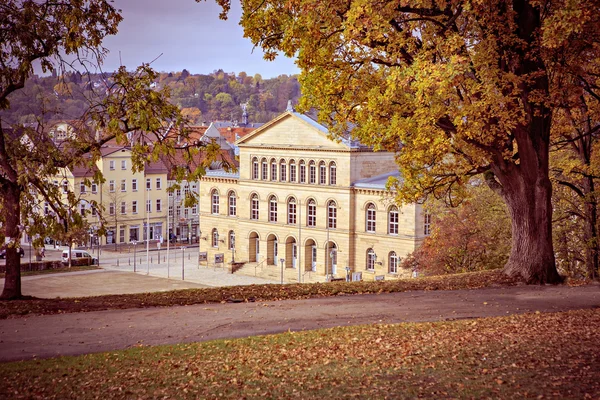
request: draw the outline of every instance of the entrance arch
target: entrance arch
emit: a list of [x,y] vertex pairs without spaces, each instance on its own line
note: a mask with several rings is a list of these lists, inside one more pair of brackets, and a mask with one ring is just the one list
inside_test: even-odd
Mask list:
[[297,244],[295,238],[290,236],[286,240],[286,245],[285,256],[286,260],[285,264],[286,268],[297,268],[298,250]]
[[316,242],[312,239],[307,239],[305,243],[304,263],[305,267],[305,271],[316,271],[317,257],[317,249]]
[[260,241],[258,233],[254,232],[251,232],[249,236],[249,262],[258,262],[260,246],[259,245]]
[[277,265],[278,259],[278,241],[277,236],[273,235],[275,234],[270,234],[267,238],[267,265]]

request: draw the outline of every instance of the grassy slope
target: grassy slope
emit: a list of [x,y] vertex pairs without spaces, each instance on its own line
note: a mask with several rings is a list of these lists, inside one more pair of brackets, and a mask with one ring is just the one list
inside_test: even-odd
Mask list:
[[504,398],[546,398],[569,399],[597,398],[600,392],[600,352],[597,345],[600,339],[600,309],[550,314],[530,314],[466,321],[360,326],[172,346],[143,347],[122,351],[45,360],[0,364],[0,398],[84,399],[101,398],[245,398],[268,399],[293,398],[303,399],[324,398]]

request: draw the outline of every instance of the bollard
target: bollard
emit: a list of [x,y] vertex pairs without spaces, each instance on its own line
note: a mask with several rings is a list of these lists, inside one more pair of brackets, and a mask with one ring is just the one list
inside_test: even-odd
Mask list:
[[128,258],[128,263],[129,267],[131,264],[131,260],[132,259]]
[[190,260],[190,253],[188,253],[188,260]]
[[152,256],[150,259],[150,263],[153,263],[153,259]]
[[117,268],[119,265],[119,259],[117,259]]

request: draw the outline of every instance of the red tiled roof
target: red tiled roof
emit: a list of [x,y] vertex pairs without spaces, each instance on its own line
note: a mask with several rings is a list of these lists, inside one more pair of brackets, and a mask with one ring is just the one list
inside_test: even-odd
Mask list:
[[[235,142],[239,138],[240,138],[248,134],[257,129],[258,128],[240,127],[227,127],[225,128],[218,128],[221,135],[225,138],[227,142],[231,144]],[[237,138],[236,137],[237,134]]]

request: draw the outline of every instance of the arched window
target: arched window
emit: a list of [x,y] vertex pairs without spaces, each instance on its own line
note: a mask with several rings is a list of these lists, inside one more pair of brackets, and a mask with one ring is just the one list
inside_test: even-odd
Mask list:
[[214,214],[219,214],[219,194],[217,189],[214,189],[211,194],[211,213]]
[[251,198],[251,214],[250,218],[254,220],[258,220],[259,218],[259,201],[258,196],[257,194],[253,194]]
[[331,200],[328,204],[328,228],[333,229],[337,228],[337,206],[335,201]]
[[327,170],[326,165],[324,161],[321,161],[319,164],[319,184],[322,185],[326,185],[327,183],[326,176],[326,172]]
[[316,166],[315,162],[311,160],[309,163],[309,183],[311,184],[315,184],[316,182]]
[[392,235],[397,235],[399,232],[399,214],[398,209],[396,206],[392,206],[389,210],[388,215],[388,233]]
[[300,183],[306,183],[306,165],[304,160],[301,160],[299,164],[299,173]]
[[269,222],[277,222],[277,200],[275,196],[271,196],[269,200]]
[[228,249],[230,250],[234,250],[235,248],[235,233],[232,229],[230,232],[229,230],[229,242]]
[[366,231],[369,232],[374,233],[376,230],[376,211],[375,206],[373,203],[369,203],[366,208]]
[[310,199],[307,204],[307,226],[311,227],[315,227],[316,225],[316,203],[314,199]]
[[336,185],[337,183],[337,179],[336,172],[337,174],[336,164],[335,162],[331,162],[329,165],[329,184],[332,185]]
[[237,212],[237,201],[236,194],[234,191],[230,191],[228,197],[228,215],[231,216],[236,216]]
[[389,253],[389,261],[388,266],[389,264],[388,272],[394,274],[398,273],[399,258],[396,253],[396,252],[393,251]]
[[294,198],[290,198],[288,202],[287,211],[287,223],[295,225],[296,223],[296,201]]
[[257,158],[255,156],[252,160],[252,179],[254,180],[258,180],[259,178],[259,163]]
[[295,183],[296,181],[296,165],[294,160],[291,160],[289,164],[289,170],[290,174],[289,181]]
[[280,159],[280,175],[279,177],[281,182],[285,182],[287,179],[287,166],[286,161],[282,159],[281,161]]
[[275,159],[271,159],[270,163],[271,175],[271,181],[276,181],[277,179],[277,163]]
[[215,228],[213,228],[211,237],[212,239],[212,247],[218,247],[219,237],[218,230]]
[[262,160],[262,167],[261,171],[262,177],[261,175],[262,180],[268,180],[268,166],[267,161],[264,157]]
[[373,249],[369,248],[367,251],[366,260],[366,269],[371,271],[375,269],[376,255]]

